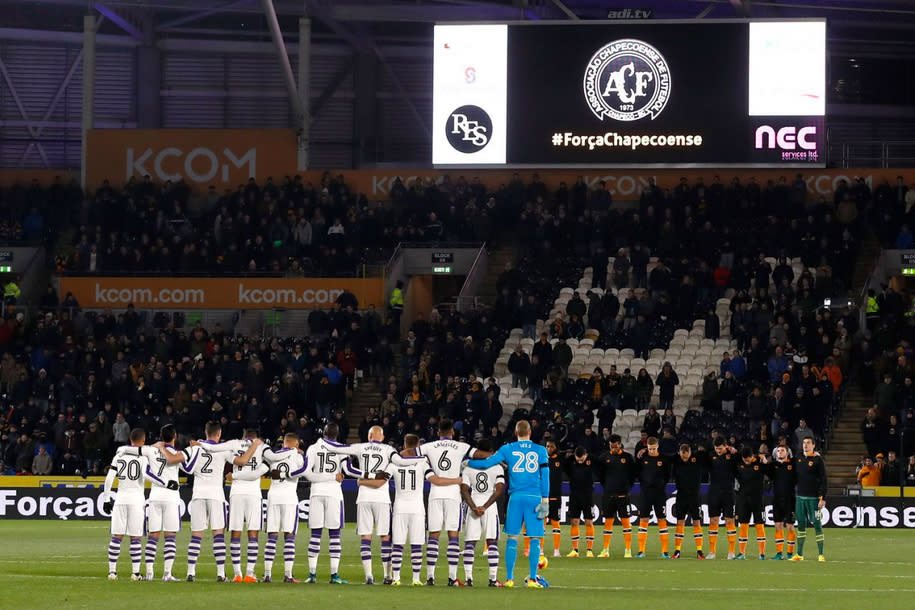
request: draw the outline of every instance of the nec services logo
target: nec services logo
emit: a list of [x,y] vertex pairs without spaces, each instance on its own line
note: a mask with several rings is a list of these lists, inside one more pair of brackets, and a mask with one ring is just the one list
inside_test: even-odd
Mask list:
[[590,110],[600,121],[605,118],[627,122],[649,117],[653,120],[663,111],[669,99],[671,90],[671,75],[666,59],[654,46],[636,39],[621,39],[606,44],[595,52],[587,64],[583,81],[584,95]]
[[451,112],[446,123],[446,136],[452,147],[462,153],[475,153],[484,148],[489,142],[492,136],[492,120],[486,111],[476,105],[464,105]]

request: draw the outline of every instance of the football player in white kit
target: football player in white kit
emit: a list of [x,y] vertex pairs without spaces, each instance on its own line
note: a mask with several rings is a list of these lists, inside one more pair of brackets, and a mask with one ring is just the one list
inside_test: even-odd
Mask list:
[[[258,534],[263,525],[263,506],[260,480],[269,470],[262,457],[266,446],[261,444],[245,464],[235,464],[231,474],[232,480],[230,488],[229,507],[230,555],[233,568],[233,582],[239,582],[258,583],[255,573],[259,550]],[[258,436],[255,429],[245,429],[244,438],[220,443],[229,447],[236,458],[244,455]],[[241,536],[247,524],[247,551],[245,576],[242,576],[241,561]]]
[[349,447],[334,440],[340,432],[336,423],[328,423],[324,429],[324,437],[309,447],[306,453],[306,471],[304,476],[312,483],[311,488],[309,510],[309,523],[311,534],[308,551],[309,576],[305,583],[317,583],[317,563],[320,552],[323,528],[328,528],[331,577],[330,584],[348,584],[338,574],[341,551],[340,539],[343,522],[343,497],[341,483],[344,475],[359,478],[362,473],[351,466],[347,458]]
[[357,533],[361,538],[360,554],[365,574],[365,584],[370,585],[374,584],[372,568],[372,536],[373,532],[381,538],[381,558],[383,566],[384,584],[391,585],[391,539],[390,535],[391,505],[390,491],[387,486],[364,485],[364,481],[368,480],[377,473],[386,470],[392,455],[397,452],[393,447],[384,443],[384,432],[380,426],[372,426],[368,432],[368,442],[350,445],[351,459],[356,460],[365,479],[359,479],[359,489],[356,501],[357,509]]
[[[464,558],[465,586],[473,586],[472,576],[476,544],[482,538],[486,540],[489,571],[489,587],[501,587],[497,577],[499,558],[498,538],[499,526],[497,499],[504,493],[505,481],[503,465],[496,465],[483,470],[466,467],[462,475],[461,495],[467,507]],[[481,439],[478,443],[476,455],[485,458],[492,454],[492,448],[489,439]]]
[[[144,480],[148,479],[163,486],[167,484],[155,475],[142,451],[146,436],[145,431],[139,427],[130,431],[130,448],[117,454],[111,464],[105,480],[102,498],[105,507],[111,514],[111,537],[108,550],[109,580],[117,580],[117,564],[120,553],[122,539],[125,534],[130,538],[130,552],[132,568],[132,580],[144,580],[143,576],[140,572],[142,557],[142,541],[145,507]],[[112,487],[116,479],[118,483],[116,498],[111,499]],[[171,487],[177,490],[177,481]]]
[[272,581],[272,572],[279,532],[284,532],[284,583],[300,583],[293,577],[293,570],[296,553],[295,542],[298,524],[298,498],[297,491],[298,479],[306,473],[306,459],[298,452],[299,438],[296,433],[286,433],[283,447],[275,452],[269,449],[264,452],[264,459],[270,464],[272,481],[268,492],[267,523],[268,540],[265,549],[265,569],[263,582],[268,583]]
[[[164,571],[162,581],[173,582],[179,580],[172,575],[172,569],[177,551],[176,536],[180,528],[180,505],[181,501],[178,489],[179,469],[189,454],[175,449],[177,434],[174,426],[170,424],[162,427],[159,434],[160,442],[153,446],[142,447],[143,455],[147,457],[151,469],[166,485],[152,482],[147,505],[147,540],[145,552],[146,580],[154,580],[154,567],[161,533],[165,534],[165,543],[163,549]],[[118,453],[129,451],[129,447],[120,447]]]
[[454,432],[452,420],[442,419],[439,424],[439,440],[422,444],[418,454],[426,456],[435,475],[442,478],[456,480],[457,484],[431,485],[428,501],[428,528],[429,536],[426,550],[427,586],[435,585],[435,570],[439,552],[440,533],[444,529],[448,534],[448,545],[447,550],[449,579],[448,586],[460,586],[457,576],[460,555],[459,534],[461,523],[462,504],[460,490],[460,477],[462,461],[470,457],[471,449],[469,444],[453,440]]
[[392,585],[400,586],[400,575],[404,547],[408,542],[411,546],[411,560],[414,586],[422,586],[421,576],[422,562],[422,546],[425,534],[425,509],[423,503],[424,480],[440,485],[459,484],[460,479],[449,479],[436,476],[430,466],[427,458],[416,454],[419,440],[415,434],[407,434],[404,439],[404,450],[401,455],[401,459],[393,460],[386,470],[375,474],[376,479],[364,480],[363,486],[383,488],[387,488],[387,478],[393,480],[395,491],[395,498],[393,506],[392,540],[393,544],[392,561]]
[[225,571],[225,557],[226,553],[224,535],[226,524],[226,504],[224,486],[226,464],[244,465],[249,462],[261,444],[260,439],[255,439],[242,456],[235,457],[227,443],[220,445],[221,425],[217,422],[208,422],[205,428],[207,439],[200,444],[192,443],[186,468],[187,472],[194,475],[193,492],[189,507],[191,526],[191,537],[188,549],[188,559],[187,582],[193,582],[196,578],[196,566],[199,556],[203,530],[210,528],[213,532],[213,549],[217,570],[217,582],[226,582]]

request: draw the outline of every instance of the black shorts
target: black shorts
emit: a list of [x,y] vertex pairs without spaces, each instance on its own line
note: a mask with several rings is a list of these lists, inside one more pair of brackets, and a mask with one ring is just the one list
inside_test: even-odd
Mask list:
[[604,496],[603,501],[603,516],[605,520],[612,520],[617,517],[621,520],[631,517],[630,508],[630,499],[628,495],[623,496]]
[[681,495],[678,493],[675,500],[674,510],[674,514],[677,520],[685,520],[688,518],[692,519],[694,523],[701,523],[701,517],[700,500],[698,495]]
[[773,499],[773,520],[776,524],[783,523],[793,524],[795,521],[795,507],[796,499],[794,495],[789,496],[775,496]]
[[649,488],[642,488],[639,504],[639,519],[649,519],[653,509],[657,519],[666,519],[666,493],[664,488],[657,489]]
[[752,516],[754,524],[764,524],[763,511],[763,498],[761,494],[755,495],[748,495],[738,494],[736,505],[738,522],[742,524],[749,524]]
[[727,519],[733,519],[734,515],[735,495],[733,490],[710,490],[708,496],[709,517],[714,522],[715,518],[720,517]]
[[560,521],[561,501],[561,497],[549,497],[549,510],[548,519],[552,521]]
[[591,520],[593,517],[593,507],[594,503],[592,494],[577,494],[575,495],[570,495],[569,504],[569,508],[567,516],[568,520],[575,519],[580,519]]

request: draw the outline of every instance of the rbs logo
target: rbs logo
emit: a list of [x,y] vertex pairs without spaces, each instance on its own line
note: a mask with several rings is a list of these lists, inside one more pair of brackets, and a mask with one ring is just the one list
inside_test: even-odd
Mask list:
[[772,149],[777,147],[782,150],[791,151],[795,150],[799,147],[804,150],[816,150],[816,126],[809,126],[798,129],[793,126],[782,127],[776,131],[772,126],[762,125],[755,131],[755,149],[760,150],[765,148]]
[[446,122],[446,137],[453,148],[463,153],[474,153],[484,148],[489,142],[492,136],[492,121],[488,114],[480,107],[473,105],[464,105],[451,112]]

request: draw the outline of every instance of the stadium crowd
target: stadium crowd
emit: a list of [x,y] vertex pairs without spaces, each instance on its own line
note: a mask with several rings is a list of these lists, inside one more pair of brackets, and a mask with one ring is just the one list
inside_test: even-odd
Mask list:
[[[88,215],[58,260],[58,269],[80,273],[131,271],[244,272],[253,266],[260,272],[333,275],[342,252],[352,261],[403,240],[513,242],[521,257],[500,276],[495,306],[461,314],[453,307],[416,316],[401,335],[385,312],[359,311],[358,303],[343,301],[332,311],[311,314],[309,338],[238,338],[228,329],[179,326],[135,311],[88,313],[69,295],[60,300],[52,289],[28,317],[8,311],[0,327],[1,370],[6,403],[0,452],[7,472],[32,472],[34,456],[46,452],[55,472],[92,472],[124,438],[124,427],[141,426],[153,435],[164,422],[196,435],[208,419],[222,420],[228,435],[255,424],[271,438],[293,429],[305,440],[315,437],[322,420],[335,419],[346,437],[346,385],[358,369],[385,381],[386,392],[360,425],[360,435],[379,424],[395,444],[409,431],[430,439],[440,418],[454,419],[458,436],[470,441],[488,436],[499,446],[517,419],[531,417],[534,440],[554,439],[564,449],[606,446],[618,409],[655,407],[644,422],[645,434],[670,438],[666,452],[680,440],[706,443],[719,432],[739,444],[798,447],[805,435],[825,439],[842,389],[850,377],[863,380],[899,339],[878,329],[859,328],[855,311],[833,312],[820,306],[824,298],[845,292],[865,217],[875,216],[874,200],[863,181],[837,189],[834,201],[807,201],[804,180],[692,183],[685,178],[669,193],[649,184],[637,206],[615,205],[603,182],[592,189],[581,179],[551,193],[537,175],[526,185],[517,173],[508,184],[484,186],[478,178],[393,184],[389,202],[374,205],[349,190],[342,177],[326,174],[318,186],[292,178],[194,198],[186,186],[133,181],[120,191],[106,185],[89,196]],[[714,302],[730,294],[730,336],[738,344],[702,382],[702,409],[677,419],[668,408],[679,373],[671,368],[653,379],[642,371],[589,371],[581,378],[569,377],[570,351],[564,340],[595,329],[601,348],[632,348],[638,353],[667,346],[675,330],[705,319],[705,336],[716,340],[722,333]],[[506,418],[493,370],[500,351],[513,327],[538,340],[532,353],[515,353],[509,360],[510,375],[535,400],[531,410],[519,409]],[[545,321],[561,285],[575,285],[585,267],[593,267],[595,292],[571,299],[564,314],[549,321],[545,340],[532,336],[537,318]],[[63,196],[76,198],[71,186],[0,193],[0,201],[24,219],[27,210]],[[797,278],[786,259],[800,257],[805,271]],[[521,218],[517,233],[501,230],[510,218]],[[60,235],[46,223],[46,240]],[[651,397],[655,383],[662,389],[656,403]],[[646,267],[653,256],[660,260],[649,274]],[[37,470],[48,469],[47,458],[40,458]]]

